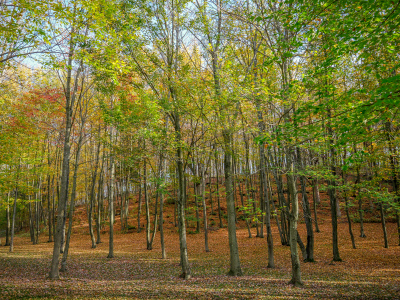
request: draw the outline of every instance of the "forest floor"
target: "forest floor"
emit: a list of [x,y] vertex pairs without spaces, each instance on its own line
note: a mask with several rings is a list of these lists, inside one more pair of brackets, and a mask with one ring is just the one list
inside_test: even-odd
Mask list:
[[[153,250],[146,250],[146,238],[145,231],[138,233],[133,228],[127,233],[121,233],[118,219],[116,225],[114,249],[115,258],[107,260],[108,250],[108,235],[105,228],[101,237],[103,242],[92,250],[83,206],[80,206],[82,218],[75,222],[69,254],[67,272],[61,274],[61,280],[47,280],[53,247],[53,243],[47,243],[48,238],[43,232],[38,245],[30,243],[29,232],[16,235],[14,252],[9,254],[9,247],[0,246],[0,299],[163,299],[167,298],[180,299],[384,299],[400,299],[400,250],[395,223],[388,223],[389,249],[383,248],[383,237],[381,223],[365,223],[366,238],[359,238],[359,224],[353,224],[357,249],[352,249],[347,223],[344,216],[339,221],[339,248],[342,262],[332,262],[331,223],[327,213],[321,215],[319,221],[320,233],[315,233],[315,263],[301,263],[302,279],[305,287],[298,288],[288,284],[291,276],[291,267],[289,247],[281,245],[275,222],[273,228],[275,268],[267,268],[267,238],[256,238],[256,229],[252,228],[253,238],[248,238],[247,229],[240,223],[237,231],[241,263],[244,276],[232,277],[226,275],[229,270],[229,250],[227,228],[216,229],[209,232],[209,245],[211,252],[204,252],[204,233],[188,234],[188,251],[192,274],[192,278],[188,280],[179,279],[180,270],[179,261],[179,240],[177,228],[173,226],[173,211],[166,214],[165,227],[167,259],[161,259],[160,234],[156,235]],[[299,226],[299,231],[305,243],[305,226],[303,222]],[[133,211],[129,223],[136,222]],[[218,216],[209,216],[217,221]]]

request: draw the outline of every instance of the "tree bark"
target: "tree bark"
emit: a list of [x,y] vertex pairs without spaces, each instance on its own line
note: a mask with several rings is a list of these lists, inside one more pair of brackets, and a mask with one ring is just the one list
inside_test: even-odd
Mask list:
[[71,200],[69,211],[68,219],[69,219],[68,229],[66,239],[65,248],[63,254],[60,271],[65,273],[66,269],[66,264],[68,256],[69,250],[70,241],[72,230],[73,217],[74,209],[76,194],[77,181],[79,164],[81,149],[83,141],[83,129],[81,128],[80,134],[79,138],[76,152],[74,170],[72,187]]
[[160,161],[161,159],[160,166],[161,164],[160,173],[160,177],[162,184],[161,190],[160,193],[160,239],[162,254],[162,259],[166,259],[167,257],[165,245],[164,234],[164,224],[163,213],[164,207],[163,209],[164,201],[164,195],[165,175],[166,168],[165,163],[165,159],[162,153],[160,155]]
[[292,277],[290,283],[296,286],[302,286],[303,284],[301,278],[300,262],[298,254],[297,243],[298,238],[297,234],[298,210],[298,201],[296,183],[294,175],[294,164],[292,160],[292,154],[290,150],[287,157],[288,161],[288,165],[290,166],[290,171],[288,175],[287,174],[289,192],[291,204],[291,210],[289,214],[289,218],[290,220],[289,224],[290,232],[290,246],[292,269]]
[[12,192],[8,192],[7,195],[6,213],[6,239],[5,246],[10,246],[10,233],[11,229],[10,218],[10,210],[9,206],[10,198],[10,193]]
[[201,175],[201,192],[203,211],[203,223],[204,229],[205,247],[205,251],[207,252],[211,251],[209,249],[208,236],[208,232],[207,215],[207,211],[205,197],[205,165],[201,166],[200,177]]
[[101,171],[100,172],[98,187],[97,200],[97,209],[96,228],[96,244],[98,244],[102,243],[101,240],[101,224],[102,216],[103,196],[104,191],[103,186],[103,173],[104,159],[104,155],[103,155]]
[[318,180],[316,179],[314,179],[313,194],[313,198],[314,214],[315,230],[318,234],[320,232],[319,225],[318,227],[317,209],[317,204],[321,203],[320,202],[319,192],[318,185]]
[[[353,249],[356,249],[356,246],[354,236],[352,229],[352,225],[349,211],[349,207],[347,190],[345,188],[344,192],[345,206],[345,210],[348,223],[349,227],[349,233],[351,238],[352,246]],[[343,180],[345,187],[347,184],[347,176],[345,172],[343,172],[342,175]],[[345,156],[344,159],[346,158]]]
[[[302,194],[302,202],[304,218],[306,224],[307,236],[306,255],[305,262],[314,262],[314,236],[312,223],[311,212],[306,189],[306,182],[307,178],[302,174],[300,177],[301,188]],[[304,165],[301,158],[301,150],[297,147],[297,161],[299,166],[304,170]]]
[[[329,122],[327,128],[329,137],[328,141],[329,145],[328,146],[331,155],[330,162],[330,168],[332,179],[328,180],[329,187],[328,188],[328,192],[330,200],[331,211],[332,225],[332,235],[333,261],[342,261],[339,254],[338,241],[337,207],[336,184],[336,169],[335,165],[336,159],[336,150],[334,147],[333,135],[333,131],[331,126]],[[328,112],[328,118],[331,119],[331,111],[329,107]]]
[[179,277],[186,279],[191,279],[191,272],[189,264],[188,257],[186,235],[185,208],[186,188],[185,188],[183,163],[182,142],[180,123],[179,114],[175,112],[173,120],[175,131],[176,141],[177,145],[176,154],[176,158],[178,178],[178,197],[177,201],[178,205],[178,225],[179,229],[180,249],[180,261],[182,269],[182,273]]
[[[15,191],[15,197],[13,207],[12,225],[11,228],[11,236],[10,247],[9,252],[13,252],[14,248],[14,240],[16,215],[17,206],[18,190],[18,186],[16,186]],[[18,170],[17,172],[19,172]],[[19,170],[19,167],[18,168]],[[17,180],[18,182],[18,179]]]
[[[265,172],[266,167],[264,147],[263,143],[259,146],[260,160],[260,172],[263,190],[262,196],[263,194],[262,204],[265,208],[265,219],[267,235],[268,255],[268,261],[267,268],[274,268],[275,266],[274,262],[273,245],[273,241],[271,224],[270,201],[268,191],[268,185],[266,171]],[[262,125],[261,129],[264,131],[264,126]]]
[[219,226],[221,228],[223,228],[222,217],[221,207],[219,189],[219,178],[218,159],[218,154],[216,150],[214,148],[215,158],[215,162],[216,180],[216,186],[217,200],[218,208]]
[[[395,148],[393,144],[393,138],[391,134],[391,125],[390,121],[385,123],[385,127],[386,137],[388,142],[390,159],[390,166],[392,178],[392,181],[393,191],[395,195],[395,201],[397,201],[397,204],[400,204],[400,196],[399,177],[399,173],[397,167],[398,164],[395,157],[396,157]],[[399,211],[396,211],[397,234],[398,236],[398,244],[400,247],[400,215]]]
[[145,157],[144,162],[143,176],[144,180],[144,196],[145,200],[146,218],[146,240],[147,244],[146,249],[148,250],[152,250],[151,239],[151,227],[150,212],[150,208],[148,192],[147,181],[147,162]]
[[[62,166],[61,183],[60,194],[58,206],[57,224],[55,232],[53,254],[50,268],[49,279],[55,279],[59,278],[59,272],[58,268],[62,237],[65,223],[65,211],[68,195],[69,169],[70,155],[71,149],[70,140],[72,125],[72,116],[74,107],[76,92],[78,88],[78,79],[81,71],[79,67],[78,69],[75,80],[73,91],[71,91],[71,84],[72,64],[75,44],[73,39],[71,36],[69,47],[67,67],[67,75],[65,89],[64,93],[66,100],[65,112],[66,116],[65,127],[63,157]],[[73,24],[71,33],[74,33],[75,29]],[[75,14],[75,7],[74,12]]]
[[[109,252],[107,258],[114,258],[114,220],[115,217],[114,212],[114,188],[115,174],[115,170],[114,157],[112,152],[110,151],[110,180],[109,201]],[[110,133],[110,140],[112,146],[114,142],[114,134],[113,129],[111,126]]]
[[141,231],[140,217],[141,213],[142,201],[142,182],[141,180],[140,167],[138,173],[139,179],[139,183],[138,200],[138,205],[137,222],[137,232],[140,233]]
[[224,163],[225,178],[226,198],[227,203],[228,223],[228,231],[230,254],[230,269],[227,275],[236,276],[241,276],[242,274],[240,263],[238,247],[236,232],[235,213],[235,206],[233,193],[232,158],[232,151],[231,147],[232,139],[232,133],[228,129],[224,129],[223,133],[224,143],[224,152],[225,156]]
[[[96,245],[97,246],[93,228],[93,213],[95,198],[95,187],[98,169],[99,163],[100,145],[101,147],[100,140],[98,143],[96,154],[95,163],[95,167],[92,176],[92,180],[90,196],[90,205],[88,217],[89,227],[89,231],[92,243],[91,248],[96,248]],[[100,126],[99,128],[99,134],[100,132]]]

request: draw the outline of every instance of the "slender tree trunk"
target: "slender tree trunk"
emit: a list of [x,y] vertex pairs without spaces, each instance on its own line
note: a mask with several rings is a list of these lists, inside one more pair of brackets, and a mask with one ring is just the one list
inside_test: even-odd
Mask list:
[[[275,266],[274,262],[273,245],[273,241],[271,224],[270,201],[268,191],[268,185],[266,172],[265,170],[266,166],[264,148],[263,144],[259,146],[260,160],[260,166],[261,184],[263,188],[263,194],[262,204],[265,208],[265,218],[267,235],[268,255],[268,263],[267,268],[274,268]],[[262,124],[261,128],[264,132],[264,125]]]
[[38,185],[39,193],[36,193],[35,210],[35,240],[34,244],[38,244],[39,240],[40,228],[40,215],[41,193],[40,191],[41,187],[41,180],[39,180]]
[[292,277],[290,283],[296,286],[302,286],[303,284],[301,278],[300,262],[298,254],[297,244],[298,238],[297,226],[298,218],[298,201],[296,183],[294,175],[294,164],[292,160],[292,154],[289,150],[288,157],[288,164],[290,167],[290,172],[287,177],[288,181],[288,186],[291,203],[291,210],[289,214],[289,218],[290,220],[289,224],[290,230],[290,246],[292,269]]
[[[55,237],[56,227],[55,208],[56,191],[56,187],[54,184],[54,179],[55,175],[53,175],[52,182],[52,219],[53,237],[53,241]],[[57,188],[58,191],[58,181],[56,182]],[[58,173],[57,171],[56,173]]]
[[[313,198],[317,205],[318,204],[319,204],[321,200],[320,201],[319,185],[318,179],[314,179],[313,194],[314,198]],[[319,232],[318,230],[317,232]]]
[[148,192],[147,181],[147,167],[146,158],[144,161],[143,178],[144,176],[144,196],[145,200],[146,218],[146,234],[147,250],[152,250],[151,240],[151,227],[150,212],[150,208]]
[[34,220],[33,215],[32,202],[31,195],[28,195],[28,199],[29,203],[28,205],[29,215],[29,226],[30,238],[32,243],[35,244],[34,227]]
[[282,242],[283,238],[283,234],[282,231],[278,217],[278,213],[273,199],[273,194],[270,180],[269,176],[269,172],[268,163],[266,164],[267,168],[267,173],[266,171],[268,187],[269,189],[270,201],[272,205],[272,207],[274,211],[275,219],[277,224],[278,230],[281,240]]
[[302,253],[303,261],[306,261],[307,259],[307,251],[305,246],[298,231],[297,232],[297,242],[299,246]]
[[11,229],[10,218],[10,210],[9,206],[10,200],[10,193],[12,192],[8,192],[7,195],[6,213],[6,241],[5,246],[10,246],[10,233]]
[[216,178],[216,186],[217,200],[218,208],[219,226],[221,228],[223,228],[222,217],[221,207],[219,189],[219,177],[218,160],[218,154],[216,150],[215,152],[215,160]]
[[[329,145],[328,147],[331,155],[330,168],[331,174],[333,179],[328,180],[329,187],[328,192],[330,200],[331,211],[332,225],[332,231],[333,261],[342,261],[339,254],[338,242],[338,238],[337,207],[336,183],[336,176],[336,169],[335,165],[336,159],[336,150],[334,147],[333,135],[333,131],[329,122],[327,127],[329,136]],[[331,110],[329,107],[328,112],[328,118],[331,119]]]
[[205,251],[207,252],[211,251],[209,249],[208,236],[208,232],[207,215],[207,211],[205,197],[205,167],[204,164],[201,168],[201,192],[203,211],[203,223],[204,227],[205,247]]
[[[52,213],[50,197],[50,186],[51,188],[50,181],[50,175],[48,175],[48,185],[47,196],[48,204],[47,202],[48,210],[48,221],[49,237],[48,242],[52,242],[53,241],[52,236],[53,238],[52,231]],[[50,159],[49,161],[49,168],[50,166]]]
[[[110,164],[111,168],[110,173],[110,180],[109,201],[109,252],[107,258],[114,258],[114,220],[115,216],[114,207],[114,189],[115,173],[115,169],[114,158],[113,153],[110,152]],[[115,136],[114,135],[113,128],[111,128],[110,135],[111,145],[113,145]]]
[[[390,163],[391,174],[392,179],[393,191],[398,204],[400,204],[400,195],[399,178],[399,174],[397,166],[398,164],[396,158],[395,148],[393,144],[393,138],[391,134],[391,123],[386,121],[385,126],[386,135],[389,147]],[[397,234],[398,236],[398,244],[400,247],[400,215],[399,211],[396,211]]]
[[[314,262],[314,236],[312,224],[311,211],[308,199],[306,188],[306,182],[307,178],[302,174],[300,177],[301,188],[302,194],[302,202],[304,218],[306,225],[307,234],[306,257],[304,261],[309,262]],[[299,166],[304,170],[304,166],[301,157],[301,153],[299,148],[297,148],[297,161]]]
[[[64,209],[64,214],[62,222],[62,232],[61,241],[60,254],[62,254],[64,252],[65,248],[65,244],[66,226],[66,220],[67,212],[68,198],[68,194],[67,196]],[[68,187],[69,185],[69,174],[68,176]]]
[[[358,200],[358,208],[360,223],[360,237],[365,238],[366,236],[364,230],[364,222],[363,218],[364,214],[364,211],[362,207],[362,201],[361,188],[358,188],[357,194]],[[357,184],[360,185],[361,183],[360,169],[361,168],[357,167]]]
[[151,251],[152,247],[154,241],[158,226],[158,203],[160,194],[159,187],[160,189],[160,185],[158,183],[156,186],[156,198],[154,210],[154,226],[153,230],[149,244],[150,244],[150,249]]
[[234,203],[235,211],[234,209],[235,215],[235,224],[237,224],[238,220],[237,221],[236,207],[238,207],[237,195],[236,190],[236,176],[235,178],[236,171],[236,162],[233,145],[233,141],[232,144],[232,175],[233,191]]
[[[99,162],[100,147],[101,145],[99,141],[97,148],[95,163],[95,168],[93,172],[90,196],[90,205],[88,217],[89,225],[89,231],[92,243],[91,248],[96,248],[96,241],[93,228],[93,213],[95,198],[95,187]],[[99,128],[99,135],[100,133],[100,126]]]
[[73,179],[73,183],[70,204],[68,219],[69,219],[68,229],[66,239],[65,248],[63,254],[60,271],[65,273],[66,269],[66,264],[68,256],[69,250],[70,241],[72,230],[73,217],[74,209],[76,194],[77,181],[79,164],[81,149],[83,141],[83,129],[81,128],[75,159],[75,161]]
[[[352,225],[349,211],[349,207],[347,190],[344,190],[345,208],[346,215],[349,226],[349,233],[351,238],[352,246],[353,249],[356,249],[356,246],[354,236],[352,229]],[[347,185],[347,176],[344,171],[342,174],[344,185]]]
[[212,166],[211,165],[212,163],[210,158],[209,170],[210,168],[209,183],[209,194],[211,209],[211,215],[214,215],[215,214],[213,205],[212,188],[212,179],[211,175],[212,169],[211,170]]
[[164,201],[164,195],[165,175],[166,168],[165,163],[165,159],[162,153],[161,152],[160,157],[161,163],[160,161],[161,168],[160,177],[162,184],[161,190],[160,193],[160,239],[162,254],[162,259],[166,259],[167,257],[165,245],[164,232],[164,224],[163,213],[164,207],[163,209]]
[[103,157],[102,168],[101,168],[98,186],[97,203],[97,209],[96,228],[96,244],[98,244],[102,243],[101,240],[101,217],[103,198],[103,192],[104,194],[103,185],[103,173],[104,155]]
[[199,174],[196,174],[196,178],[193,184],[194,184],[194,196],[195,204],[196,212],[195,210],[196,218],[196,233],[199,233],[200,231],[200,226],[199,207],[199,203],[200,191],[199,193],[200,182],[198,182]]
[[[94,233],[93,224],[93,218],[94,200],[94,192],[92,197],[92,191],[90,197],[89,211],[88,215],[89,231],[90,236],[92,245],[91,244],[91,248],[96,248],[96,241]],[[94,186],[90,189],[94,190]],[[95,184],[95,182],[91,183],[94,184]]]
[[236,232],[235,213],[235,206],[233,192],[232,155],[231,149],[232,139],[232,133],[228,129],[224,129],[223,133],[225,152],[224,166],[225,174],[225,179],[226,199],[227,203],[228,223],[228,232],[230,252],[230,269],[227,275],[236,276],[241,276],[242,274],[240,263],[238,247]]
[[129,208],[129,203],[130,195],[129,190],[130,192],[129,181],[130,176],[129,173],[125,180],[126,185],[125,183],[124,200],[124,218],[123,227],[126,232],[128,232],[128,226]]
[[[68,195],[69,169],[70,155],[71,147],[70,140],[72,125],[72,115],[74,107],[75,97],[78,86],[78,80],[80,72],[80,68],[78,69],[75,80],[74,90],[71,92],[71,85],[72,63],[74,52],[74,48],[75,44],[72,38],[70,40],[70,46],[68,55],[66,87],[65,90],[66,106],[65,110],[66,118],[64,138],[64,143],[62,167],[61,182],[60,194],[58,206],[57,224],[55,233],[53,253],[49,276],[50,279],[55,279],[59,278],[59,272],[58,267],[59,263],[59,259],[65,222],[65,211]],[[74,32],[74,26],[72,26],[72,32]]]
[[385,217],[385,211],[383,205],[383,203],[380,203],[380,210],[381,220],[382,228],[384,236],[384,248],[388,248],[388,242],[386,226]]
[[287,219],[286,219],[288,215],[287,211],[288,205],[286,202],[285,197],[283,192],[282,181],[280,176],[275,168],[272,168],[274,177],[277,184],[277,189],[279,205],[279,208],[281,212],[280,214],[281,228],[282,226],[281,244],[284,245],[289,245],[289,236]]
[[[15,191],[15,196],[13,208],[12,224],[11,229],[11,236],[10,247],[9,252],[13,252],[14,248],[14,240],[15,228],[16,214],[17,206],[18,190],[18,186],[16,186]],[[18,183],[18,178],[17,181]],[[18,170],[17,172],[19,172]],[[18,168],[19,170],[19,167]]]
[[250,225],[248,213],[244,202],[244,194],[245,196],[243,185],[241,184],[239,184],[239,190],[241,198],[241,202],[243,210],[243,213],[245,220],[248,231],[248,237],[251,238],[252,238],[251,230]]
[[141,213],[142,199],[142,183],[141,179],[140,168],[139,169],[139,183],[138,200],[138,205],[137,222],[137,232],[140,233],[141,231],[140,217]]
[[318,234],[320,232],[318,224],[317,213],[317,204],[321,203],[320,202],[319,192],[318,187],[318,183],[317,179],[314,179],[313,194],[313,198],[314,214],[315,230]]
[[188,258],[186,235],[185,205],[186,194],[186,190],[183,165],[182,141],[180,123],[179,114],[175,113],[173,118],[176,138],[177,147],[176,160],[177,164],[178,182],[178,197],[177,201],[178,207],[178,224],[179,228],[180,250],[180,261],[182,269],[182,274],[179,276],[185,279],[190,279],[191,273]]

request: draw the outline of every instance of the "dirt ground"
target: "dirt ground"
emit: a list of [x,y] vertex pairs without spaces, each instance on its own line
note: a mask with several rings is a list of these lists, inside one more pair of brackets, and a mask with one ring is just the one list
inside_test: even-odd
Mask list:
[[[179,240],[177,230],[172,223],[173,215],[166,214],[165,230],[166,238],[167,259],[161,259],[160,235],[157,233],[152,251],[146,250],[146,239],[145,232],[138,233],[133,228],[127,233],[120,233],[117,219],[114,249],[115,259],[107,259],[108,249],[108,234],[103,232],[102,243],[92,250],[86,223],[82,219],[74,226],[67,272],[61,274],[61,280],[47,280],[53,244],[47,242],[48,237],[42,234],[39,244],[32,245],[28,234],[24,233],[16,236],[14,252],[9,254],[8,247],[0,246],[0,299],[40,299],[44,298],[83,299],[162,299],[166,298],[185,299],[394,299],[400,299],[400,251],[394,223],[388,223],[389,249],[384,249],[381,223],[365,223],[366,238],[359,238],[359,224],[353,224],[357,249],[352,249],[348,231],[348,225],[343,216],[339,225],[340,254],[343,261],[332,263],[331,226],[329,218],[322,215],[320,219],[320,233],[315,233],[315,263],[301,263],[302,279],[305,287],[299,288],[288,285],[291,269],[289,247],[281,245],[277,229],[274,223],[273,229],[275,269],[267,269],[267,249],[266,238],[255,238],[255,228],[252,228],[253,238],[248,238],[247,229],[240,225],[237,231],[243,277],[230,277],[225,274],[229,271],[229,248],[226,228],[210,231],[209,238],[210,252],[204,252],[204,233],[188,234],[188,249],[192,275],[192,279],[186,281],[178,277],[180,273],[179,258]],[[299,224],[299,232],[305,242],[305,224]]]

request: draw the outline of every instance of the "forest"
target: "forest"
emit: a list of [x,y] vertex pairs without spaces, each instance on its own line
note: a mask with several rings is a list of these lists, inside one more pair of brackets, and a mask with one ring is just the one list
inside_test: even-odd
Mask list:
[[0,0],[0,299],[152,299],[156,298],[217,299],[323,298],[330,299],[400,299],[400,1],[386,0]]

